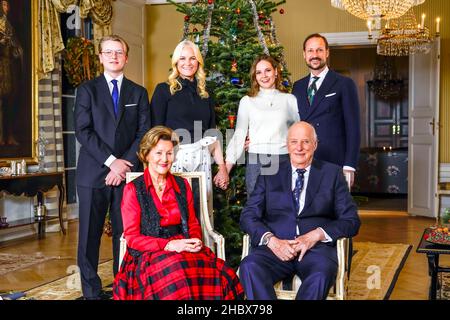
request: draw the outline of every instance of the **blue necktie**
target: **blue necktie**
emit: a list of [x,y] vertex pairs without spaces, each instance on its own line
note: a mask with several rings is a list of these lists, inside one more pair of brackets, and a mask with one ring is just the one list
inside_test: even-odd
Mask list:
[[114,79],[110,81],[113,85],[112,96],[114,108],[115,115],[117,118],[118,112],[118,103],[119,97],[118,84],[117,86],[118,81],[115,79]]
[[295,200],[296,209],[298,213],[298,211],[300,207],[300,195],[303,188],[304,182],[304,173],[307,171],[304,169],[296,169],[297,174],[297,178],[295,182],[295,187],[293,191],[293,193]]

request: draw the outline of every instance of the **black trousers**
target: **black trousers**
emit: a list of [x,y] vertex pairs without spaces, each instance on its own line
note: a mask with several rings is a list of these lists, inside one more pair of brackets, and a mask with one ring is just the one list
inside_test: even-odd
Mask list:
[[113,248],[113,270],[114,276],[117,274],[119,266],[120,237],[123,232],[123,227],[120,207],[123,193],[124,183],[119,186],[115,187],[93,188],[77,186],[79,201],[79,223],[78,246],[78,253],[77,257],[80,270],[81,281],[83,296],[87,298],[94,298],[99,296],[102,288],[101,280],[97,273],[99,258],[99,252],[104,223],[107,212],[110,214],[113,234],[112,236]]

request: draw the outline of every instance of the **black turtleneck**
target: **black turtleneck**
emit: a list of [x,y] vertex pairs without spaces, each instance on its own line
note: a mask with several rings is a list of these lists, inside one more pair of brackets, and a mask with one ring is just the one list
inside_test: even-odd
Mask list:
[[[160,83],[156,87],[151,100],[151,115],[152,127],[158,125],[164,125],[173,129],[185,129],[190,132],[191,140],[183,139],[182,143],[192,143],[201,139],[205,131],[216,127],[215,120],[214,103],[212,98],[202,99],[197,92],[197,80],[191,81],[185,79],[178,79],[182,85],[182,89],[177,91],[172,97],[168,83]],[[194,136],[194,121],[201,121],[202,136]]]

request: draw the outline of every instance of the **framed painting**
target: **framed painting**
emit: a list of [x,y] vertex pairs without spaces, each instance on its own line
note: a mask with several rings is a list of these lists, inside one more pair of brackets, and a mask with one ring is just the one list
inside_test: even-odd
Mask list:
[[4,165],[11,160],[24,159],[29,163],[37,163],[35,146],[37,137],[38,116],[37,111],[38,94],[37,89],[37,41],[38,19],[37,0],[0,0],[0,164]]

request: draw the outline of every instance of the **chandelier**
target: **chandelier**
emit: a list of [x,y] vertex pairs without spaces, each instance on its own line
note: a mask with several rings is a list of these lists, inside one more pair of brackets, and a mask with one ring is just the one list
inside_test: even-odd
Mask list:
[[426,0],[331,0],[331,5],[334,7],[345,10],[357,17],[364,20],[379,18],[386,19],[392,19],[400,17],[408,11],[412,7],[424,3]]
[[398,18],[403,15],[411,8],[425,2],[425,0],[331,0],[331,5],[336,8],[344,10],[357,17],[371,23],[374,19],[374,29],[381,29],[381,19],[386,19],[386,20]]
[[399,18],[389,21],[381,31],[377,44],[377,54],[387,56],[405,56],[416,53],[427,53],[430,51],[432,44],[429,28],[424,25],[424,21],[425,15],[422,16],[422,23],[418,26],[413,11],[409,10],[405,15]]
[[404,80],[398,77],[395,63],[395,57],[381,56],[377,55],[376,63],[374,69],[374,73],[373,80],[367,82],[370,89],[374,92],[375,96],[381,99],[386,100],[392,100],[399,99],[403,96]]

